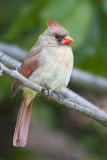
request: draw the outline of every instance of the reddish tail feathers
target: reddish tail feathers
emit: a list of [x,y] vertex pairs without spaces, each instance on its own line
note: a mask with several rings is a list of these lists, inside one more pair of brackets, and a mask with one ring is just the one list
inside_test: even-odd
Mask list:
[[24,95],[22,101],[20,108],[18,116],[16,125],[13,139],[13,145],[16,146],[20,146],[24,147],[27,143],[28,132],[30,119],[32,109],[33,101],[34,100],[33,98],[27,106],[26,101],[26,99]]

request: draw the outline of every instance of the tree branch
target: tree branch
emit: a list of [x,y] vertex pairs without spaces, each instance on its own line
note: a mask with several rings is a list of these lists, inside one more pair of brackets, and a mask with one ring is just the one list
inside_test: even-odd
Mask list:
[[14,58],[15,58],[20,61],[24,61],[23,60],[26,55],[27,51],[22,49],[19,47],[15,45],[5,44],[7,43],[0,42],[0,51],[1,51]]
[[[71,80],[71,84],[73,84],[79,87],[80,87],[93,91],[101,92],[103,93],[107,93],[107,79],[105,78],[103,78],[99,76],[94,75],[90,73],[88,73],[84,71],[74,68],[72,73]],[[0,43],[0,50],[12,57],[18,60],[23,61],[24,58],[27,52],[26,50],[22,49],[19,47],[15,45],[11,45],[1,42]]]
[[[86,100],[79,96],[75,93],[66,88],[65,88],[61,90],[61,94],[65,96],[66,97],[61,100],[61,104],[63,104],[65,106],[75,110],[88,116],[89,117],[90,117],[103,125],[107,127],[107,113],[103,111],[103,110],[92,104]],[[27,79],[20,74],[19,73],[18,71],[14,70],[12,70],[8,68],[2,64],[3,63],[4,63],[9,66],[13,66],[13,64],[15,68],[16,66],[20,66],[20,63],[6,55],[1,52],[0,53],[0,61],[1,61],[0,65],[0,69],[3,70],[4,73],[18,80],[24,85],[46,96],[48,96],[48,91],[39,85],[36,84],[32,82],[28,79]],[[59,103],[58,96],[53,91],[50,97],[53,100]]]
[[70,84],[72,85],[73,84],[79,87],[80,87],[93,91],[101,93],[107,93],[107,78],[104,78],[90,73],[74,68],[73,71],[71,78]]

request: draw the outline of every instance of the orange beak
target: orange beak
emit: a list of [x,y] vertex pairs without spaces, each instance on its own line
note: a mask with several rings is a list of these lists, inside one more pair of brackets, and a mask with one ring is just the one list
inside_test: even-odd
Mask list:
[[67,35],[62,39],[61,44],[68,44],[74,42],[74,40],[68,35]]

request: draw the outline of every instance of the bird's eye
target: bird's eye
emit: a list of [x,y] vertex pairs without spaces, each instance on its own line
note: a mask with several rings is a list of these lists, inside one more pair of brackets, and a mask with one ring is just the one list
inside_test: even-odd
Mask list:
[[55,38],[59,38],[59,35],[57,34],[56,33]]

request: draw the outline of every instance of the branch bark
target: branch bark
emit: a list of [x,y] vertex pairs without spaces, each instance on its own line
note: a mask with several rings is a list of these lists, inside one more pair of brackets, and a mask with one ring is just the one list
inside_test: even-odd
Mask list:
[[91,91],[93,91],[101,93],[107,93],[107,78],[101,77],[87,72],[74,68],[73,71],[71,78],[70,84],[72,85],[73,84],[79,87],[81,87],[87,89]]
[[[107,93],[107,78],[103,78],[99,76],[94,75],[90,73],[88,73],[84,71],[74,68],[72,73],[71,80],[71,84],[80,87],[93,91],[103,93]],[[24,58],[27,53],[27,51],[15,45],[11,45],[1,42],[0,43],[0,50],[7,54],[8,55],[20,61],[23,61]]]
[[[86,116],[90,117],[98,122],[103,125],[107,127],[107,113],[103,111],[103,110],[96,106],[79,96],[77,94],[66,88],[65,88],[61,90],[61,94],[65,96],[66,97],[61,100],[61,104],[63,104],[65,106],[75,110],[86,115]],[[20,63],[1,52],[0,53],[0,60],[3,63],[1,63],[0,64],[0,69],[3,70],[4,73],[18,80],[24,85],[46,96],[48,96],[48,91],[39,85],[36,84],[32,82],[28,79],[27,79],[20,74],[16,70],[12,70],[8,68],[5,65],[1,64],[4,63],[8,65],[8,66],[12,66],[16,67],[20,66]],[[51,91],[52,94],[51,94],[50,98],[58,103],[60,103],[58,99],[58,95]]]

